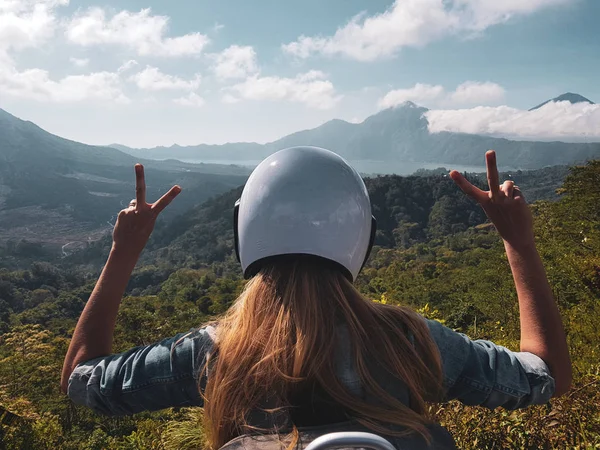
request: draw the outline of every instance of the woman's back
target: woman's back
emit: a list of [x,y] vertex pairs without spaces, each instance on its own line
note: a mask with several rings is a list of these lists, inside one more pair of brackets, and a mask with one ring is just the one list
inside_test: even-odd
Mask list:
[[[228,313],[219,321],[216,338],[216,352],[207,364],[208,378],[205,394],[205,411],[214,440],[223,443],[254,428],[254,424],[243,425],[251,411],[264,403],[263,409],[275,410],[273,416],[290,422],[297,409],[294,399],[304,398],[304,393],[313,388],[323,402],[335,404],[346,416],[373,425],[391,423],[412,430],[425,433],[425,397],[441,397],[442,375],[439,354],[424,322],[416,313],[406,309],[372,303],[361,296],[342,272],[320,258],[311,256],[276,259],[260,270]],[[401,397],[380,388],[377,373],[394,375],[395,384],[402,386]],[[351,378],[357,375],[360,386]],[[407,393],[409,402],[403,402]]]

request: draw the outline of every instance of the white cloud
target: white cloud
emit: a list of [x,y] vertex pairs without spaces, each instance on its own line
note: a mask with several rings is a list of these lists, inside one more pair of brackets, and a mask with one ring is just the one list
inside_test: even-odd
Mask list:
[[432,85],[417,83],[414,87],[407,89],[399,89],[388,92],[379,102],[379,106],[382,108],[387,108],[396,106],[408,101],[414,102],[420,104],[426,103],[432,100],[438,100],[445,92],[443,86],[439,85]]
[[341,98],[341,95],[337,95],[334,87],[323,72],[313,70],[292,78],[272,76],[263,77],[255,74],[242,82],[225,89],[223,101],[227,103],[233,103],[242,99],[253,100],[287,101],[305,104],[309,107],[319,109],[332,109]]
[[485,82],[467,81],[459,85],[453,92],[447,92],[443,86],[417,83],[413,88],[392,90],[379,100],[379,108],[386,108],[393,107],[408,101],[416,103],[422,106],[456,107],[492,104],[502,101],[506,91],[499,85],[490,81]]
[[42,101],[63,103],[70,102],[93,101],[104,101],[126,103],[130,101],[121,90],[121,79],[117,73],[107,72],[96,72],[85,75],[70,75],[56,81],[51,79],[48,71],[36,68],[19,71],[10,60],[3,60],[0,66],[0,93],[17,97]]
[[194,90],[198,88],[201,82],[201,78],[200,74],[196,74],[191,80],[185,80],[176,76],[163,73],[156,67],[147,66],[144,70],[133,75],[128,80],[135,82],[140,89],[152,91],[169,90]]
[[455,105],[483,105],[500,101],[504,99],[505,93],[504,88],[497,84],[492,82],[482,82],[468,81],[458,86],[456,90],[450,94],[450,102]]
[[126,72],[127,71],[138,65],[138,62],[135,60],[129,60],[125,62],[117,69],[118,73]]
[[568,141],[595,140],[600,140],[600,105],[596,104],[580,103],[572,104],[568,102],[551,102],[533,111],[520,110],[506,106],[492,107],[477,107],[470,109],[446,110],[429,110],[425,115],[429,123],[429,132],[436,133],[445,131],[508,137],[512,138],[544,140],[557,139]]
[[89,63],[89,59],[87,58],[78,58],[72,57],[71,56],[70,61],[75,67],[81,68],[86,67]]
[[0,0],[0,50],[15,49],[19,49],[38,46],[50,39],[54,34],[57,24],[55,8],[69,4],[69,0]]
[[218,79],[222,80],[241,79],[258,72],[258,66],[256,53],[252,46],[244,46],[232,45],[224,50],[220,53],[213,56],[215,63],[213,67],[213,71]]
[[562,4],[573,3],[578,0],[400,0],[396,0],[392,6],[384,12],[369,17],[361,14],[353,18],[345,26],[341,27],[331,36],[301,36],[295,41],[281,46],[285,52],[300,58],[306,58],[314,54],[329,56],[341,55],[360,61],[370,61],[394,56],[402,47],[419,47],[448,36],[455,35],[469,36],[483,31],[491,26],[505,22],[514,17],[530,14],[541,9]]
[[238,103],[242,100],[240,98],[233,95],[229,93],[225,93],[222,97],[222,102],[228,104],[233,104]]
[[531,14],[539,10],[560,5],[572,4],[579,0],[505,0],[501,1],[485,0],[455,0],[454,5],[460,16],[465,29],[472,31],[482,31],[493,25],[504,23],[515,17]]
[[94,7],[81,14],[76,15],[67,25],[66,36],[73,43],[84,46],[100,45],[104,44],[121,45],[134,50],[140,55],[165,56],[171,57],[200,54],[209,41],[208,36],[198,33],[191,33],[176,37],[166,37],[169,19],[167,16],[153,15],[148,7],[138,12],[122,11],[107,19],[107,12],[99,7]]
[[203,98],[197,94],[192,92],[187,96],[178,98],[173,100],[174,103],[184,106],[195,107],[199,107],[204,106],[205,102]]

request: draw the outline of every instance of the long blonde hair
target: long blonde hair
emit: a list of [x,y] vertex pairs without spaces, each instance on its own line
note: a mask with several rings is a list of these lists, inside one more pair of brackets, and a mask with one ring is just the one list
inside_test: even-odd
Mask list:
[[[297,258],[293,260],[278,261],[265,267],[247,283],[245,290],[226,314],[218,322],[214,356],[207,364],[209,374],[204,394],[207,438],[211,447],[216,450],[230,440],[254,429],[247,419],[266,397],[274,399],[279,411],[291,408],[290,397],[305,382],[315,382],[356,421],[376,432],[391,434],[386,424],[400,425],[407,433],[416,432],[428,438],[425,399],[437,399],[441,391],[442,374],[439,353],[422,318],[408,308],[379,304],[365,299],[341,271],[314,258]],[[377,404],[368,403],[348,391],[336,375],[335,355],[339,348],[335,334],[341,323],[346,325],[352,350],[351,354],[365,394],[378,399]],[[406,405],[382,389],[376,382],[367,360],[373,361],[404,383],[410,394],[410,405]],[[295,426],[291,442],[289,449],[297,443],[297,431]]]

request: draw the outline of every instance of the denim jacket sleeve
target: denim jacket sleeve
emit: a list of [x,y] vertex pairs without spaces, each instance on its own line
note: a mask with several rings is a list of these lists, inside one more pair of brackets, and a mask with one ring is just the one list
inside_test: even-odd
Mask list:
[[439,349],[441,356],[446,394],[446,400],[457,399],[466,405],[479,405],[491,408],[502,406],[507,409],[519,409],[530,405],[547,403],[554,393],[555,383],[545,362],[536,355],[525,352],[514,352],[488,341],[480,340],[472,340],[463,334],[454,331],[435,321],[427,320],[430,332]]
[[202,406],[203,401],[199,391],[203,378],[200,373],[205,365],[207,355],[212,347],[214,330],[211,326],[186,333],[182,333],[154,344],[134,348],[122,353],[94,359],[78,365],[70,377],[68,385],[68,394],[74,403],[86,406],[101,414],[117,416],[162,409],[170,407]]

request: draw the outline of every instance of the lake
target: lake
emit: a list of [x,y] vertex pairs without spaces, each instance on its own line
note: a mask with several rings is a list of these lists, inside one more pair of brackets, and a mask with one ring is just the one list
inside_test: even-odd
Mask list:
[[[478,173],[487,171],[484,165],[477,166],[455,165],[447,163],[435,163],[413,162],[415,161],[405,162],[400,161],[391,163],[386,161],[364,160],[351,160],[349,161],[360,173],[367,174],[385,174],[410,175],[422,168],[431,170],[444,167],[450,170],[454,169],[463,172],[474,172]],[[228,160],[209,160],[187,159],[180,160],[187,163],[198,164],[202,163],[209,164],[218,164],[229,165],[233,164],[252,168],[259,164],[261,160],[240,160],[236,161]],[[504,167],[499,168],[503,171],[514,170],[514,168]]]

